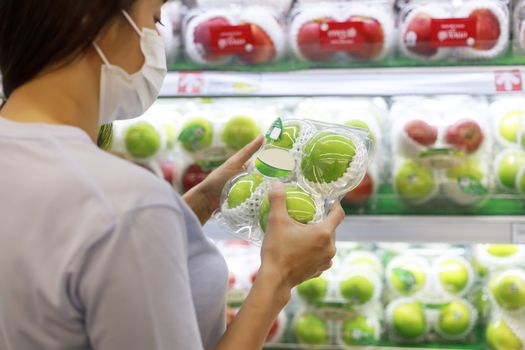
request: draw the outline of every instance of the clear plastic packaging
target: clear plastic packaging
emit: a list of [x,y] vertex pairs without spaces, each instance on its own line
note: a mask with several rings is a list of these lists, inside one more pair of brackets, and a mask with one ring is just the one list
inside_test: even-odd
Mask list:
[[488,107],[486,99],[462,96],[438,96],[433,98],[405,97],[395,99],[390,114],[392,128],[391,139],[394,155],[393,170],[393,181],[396,192],[408,204],[418,206],[424,205],[435,199],[445,199],[459,206],[474,206],[482,204],[492,193],[494,186],[490,162],[490,152],[493,146],[488,118]]
[[288,212],[293,219],[304,224],[320,222],[336,200],[340,199],[359,184],[365,175],[369,160],[369,153],[373,147],[366,130],[307,120],[287,119],[278,118],[268,132],[265,143],[250,163],[247,171],[236,176],[227,183],[223,191],[221,209],[214,218],[236,236],[260,244],[264,238],[270,206],[267,195],[268,190],[273,181],[285,182]]
[[503,312],[517,318],[525,319],[525,270],[516,268],[495,272],[489,277],[488,290],[488,295],[494,306]]
[[494,349],[525,350],[525,323],[523,318],[520,319],[504,315],[498,312],[495,312],[487,326],[486,337],[489,346]]
[[525,54],[525,1],[520,0],[515,3],[513,18],[513,27],[514,49],[514,56],[521,56]]
[[401,11],[399,44],[401,53],[406,57],[421,60],[459,60],[492,59],[502,55],[507,51],[510,34],[510,25],[509,2],[505,0],[466,0],[452,1],[415,0],[406,2]]
[[395,47],[395,16],[392,8],[388,1],[375,0],[375,1],[331,2],[312,3],[296,6],[292,15],[289,27],[289,39],[294,55],[299,59],[305,61],[323,62],[332,61],[379,61],[390,57]]
[[268,6],[258,5],[246,5],[233,4],[226,6],[215,5],[207,7],[194,8],[185,18],[183,33],[186,53],[189,59],[195,63],[205,65],[224,65],[232,62],[252,65],[269,63],[278,61],[286,55],[286,43],[284,26],[281,15]]
[[182,14],[183,9],[181,1],[167,1],[162,8],[162,15],[161,19],[162,25],[158,26],[158,29],[165,43],[168,65],[174,65],[176,62],[180,52],[182,44],[181,38]]

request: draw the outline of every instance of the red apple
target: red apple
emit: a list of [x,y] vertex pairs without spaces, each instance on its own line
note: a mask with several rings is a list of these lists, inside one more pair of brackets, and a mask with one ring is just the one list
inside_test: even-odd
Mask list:
[[177,173],[176,169],[177,169],[176,165],[173,162],[169,161],[165,161],[160,164],[160,167],[162,171],[165,180],[170,183],[170,184],[175,185],[176,173]]
[[427,147],[432,145],[436,142],[438,134],[438,130],[434,127],[422,120],[413,120],[404,125],[404,129],[407,134],[409,138],[421,145]]
[[476,121],[469,119],[460,120],[460,121],[447,128],[445,137],[447,143],[466,153],[471,153],[477,150],[483,142],[484,138],[483,132],[480,126]]
[[476,18],[476,42],[473,47],[474,48],[480,50],[489,50],[495,47],[501,34],[501,30],[499,21],[495,14],[491,10],[487,8],[480,8],[473,11],[469,16],[469,18]]
[[423,56],[430,57],[436,54],[438,50],[438,48],[432,46],[431,41],[431,27],[432,17],[425,13],[419,13],[411,18],[410,22],[407,26],[404,35],[404,41],[408,50],[416,54]]
[[351,205],[358,205],[363,203],[369,200],[372,195],[374,188],[373,180],[371,176],[367,173],[361,183],[352,191],[345,195],[344,199],[344,203]]
[[302,55],[307,59],[313,61],[329,61],[332,57],[333,53],[322,49],[321,42],[321,31],[320,26],[324,23],[334,22],[336,20],[326,17],[328,18],[322,18],[305,23],[300,29],[298,33],[297,42]]
[[205,171],[198,165],[194,164],[188,167],[184,173],[183,178],[183,188],[184,192],[186,192],[203,181],[210,173]]
[[229,21],[223,17],[214,17],[197,25],[194,30],[194,43],[199,49],[204,59],[208,61],[213,61],[219,59],[219,57],[213,53],[212,46],[211,37],[211,33],[215,28],[230,25]]
[[363,31],[364,41],[362,45],[356,46],[356,49],[352,49],[350,53],[355,57],[359,59],[366,60],[374,59],[376,57],[381,53],[384,43],[384,34],[383,29],[379,21],[372,17],[358,16],[352,16],[349,21],[362,22],[363,24]]
[[236,281],[236,279],[232,272],[229,273],[228,283],[230,290],[235,285]]
[[275,46],[271,38],[264,29],[257,25],[249,22],[251,28],[252,36],[253,42],[252,40],[253,49],[251,52],[240,55],[240,59],[246,63],[255,64],[267,63],[272,61],[276,55],[276,51]]

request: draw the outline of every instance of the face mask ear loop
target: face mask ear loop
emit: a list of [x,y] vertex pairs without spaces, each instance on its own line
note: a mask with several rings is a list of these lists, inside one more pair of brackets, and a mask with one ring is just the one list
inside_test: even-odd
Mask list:
[[103,53],[99,46],[94,42],[93,41],[93,45],[95,49],[106,66],[110,66],[110,64],[106,57]]
[[137,33],[138,35],[142,37],[143,35],[142,31],[133,20],[129,14],[124,10],[122,10],[122,12],[124,16]]

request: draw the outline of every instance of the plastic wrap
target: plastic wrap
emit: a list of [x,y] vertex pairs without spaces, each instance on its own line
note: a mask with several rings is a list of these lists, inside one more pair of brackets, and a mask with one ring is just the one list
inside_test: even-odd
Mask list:
[[396,34],[394,13],[388,1],[353,1],[351,2],[327,2],[303,4],[295,7],[289,27],[289,39],[294,55],[300,60],[321,62],[332,61],[379,61],[391,56],[395,47],[395,38]]
[[480,0],[440,1],[417,0],[406,2],[401,12],[399,44],[401,53],[406,57],[422,60],[459,60],[492,59],[504,54],[508,48],[510,33],[510,18],[508,1],[502,0]]
[[189,59],[195,63],[205,65],[219,65],[233,62],[252,65],[275,62],[283,58],[286,53],[286,43],[284,25],[282,21],[282,15],[270,7],[257,3],[257,5],[221,4],[224,6],[206,6],[193,9],[185,18],[183,33],[186,53]]
[[241,238],[260,244],[264,236],[270,207],[267,195],[268,189],[273,181],[280,181],[286,184],[288,214],[297,221],[304,224],[315,223],[321,221],[333,203],[358,185],[364,177],[368,163],[368,153],[373,147],[366,132],[361,129],[347,127],[307,120],[285,119],[278,118],[268,132],[265,143],[250,163],[247,171],[236,176],[227,183],[223,191],[221,209],[214,217],[231,232]]

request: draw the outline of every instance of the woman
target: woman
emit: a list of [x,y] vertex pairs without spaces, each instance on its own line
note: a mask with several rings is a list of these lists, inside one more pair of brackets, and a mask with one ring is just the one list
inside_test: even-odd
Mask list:
[[142,169],[98,150],[93,142],[99,124],[142,114],[156,98],[166,72],[163,48],[156,29],[163,0],[1,0],[0,5],[0,64],[6,100],[0,112],[0,350],[61,349],[185,349],[260,349],[272,322],[289,299],[291,287],[328,269],[335,253],[334,231],[345,215],[340,206],[336,206],[325,221],[317,225],[301,225],[288,218],[282,185],[275,185],[270,192],[271,210],[266,238],[261,251],[262,265],[252,290],[236,319],[225,333],[224,304],[228,273],[223,258],[202,232],[201,227],[217,207],[221,189],[228,178],[240,170],[263,142],[260,137],[228,161],[203,183],[181,198],[166,185]]

